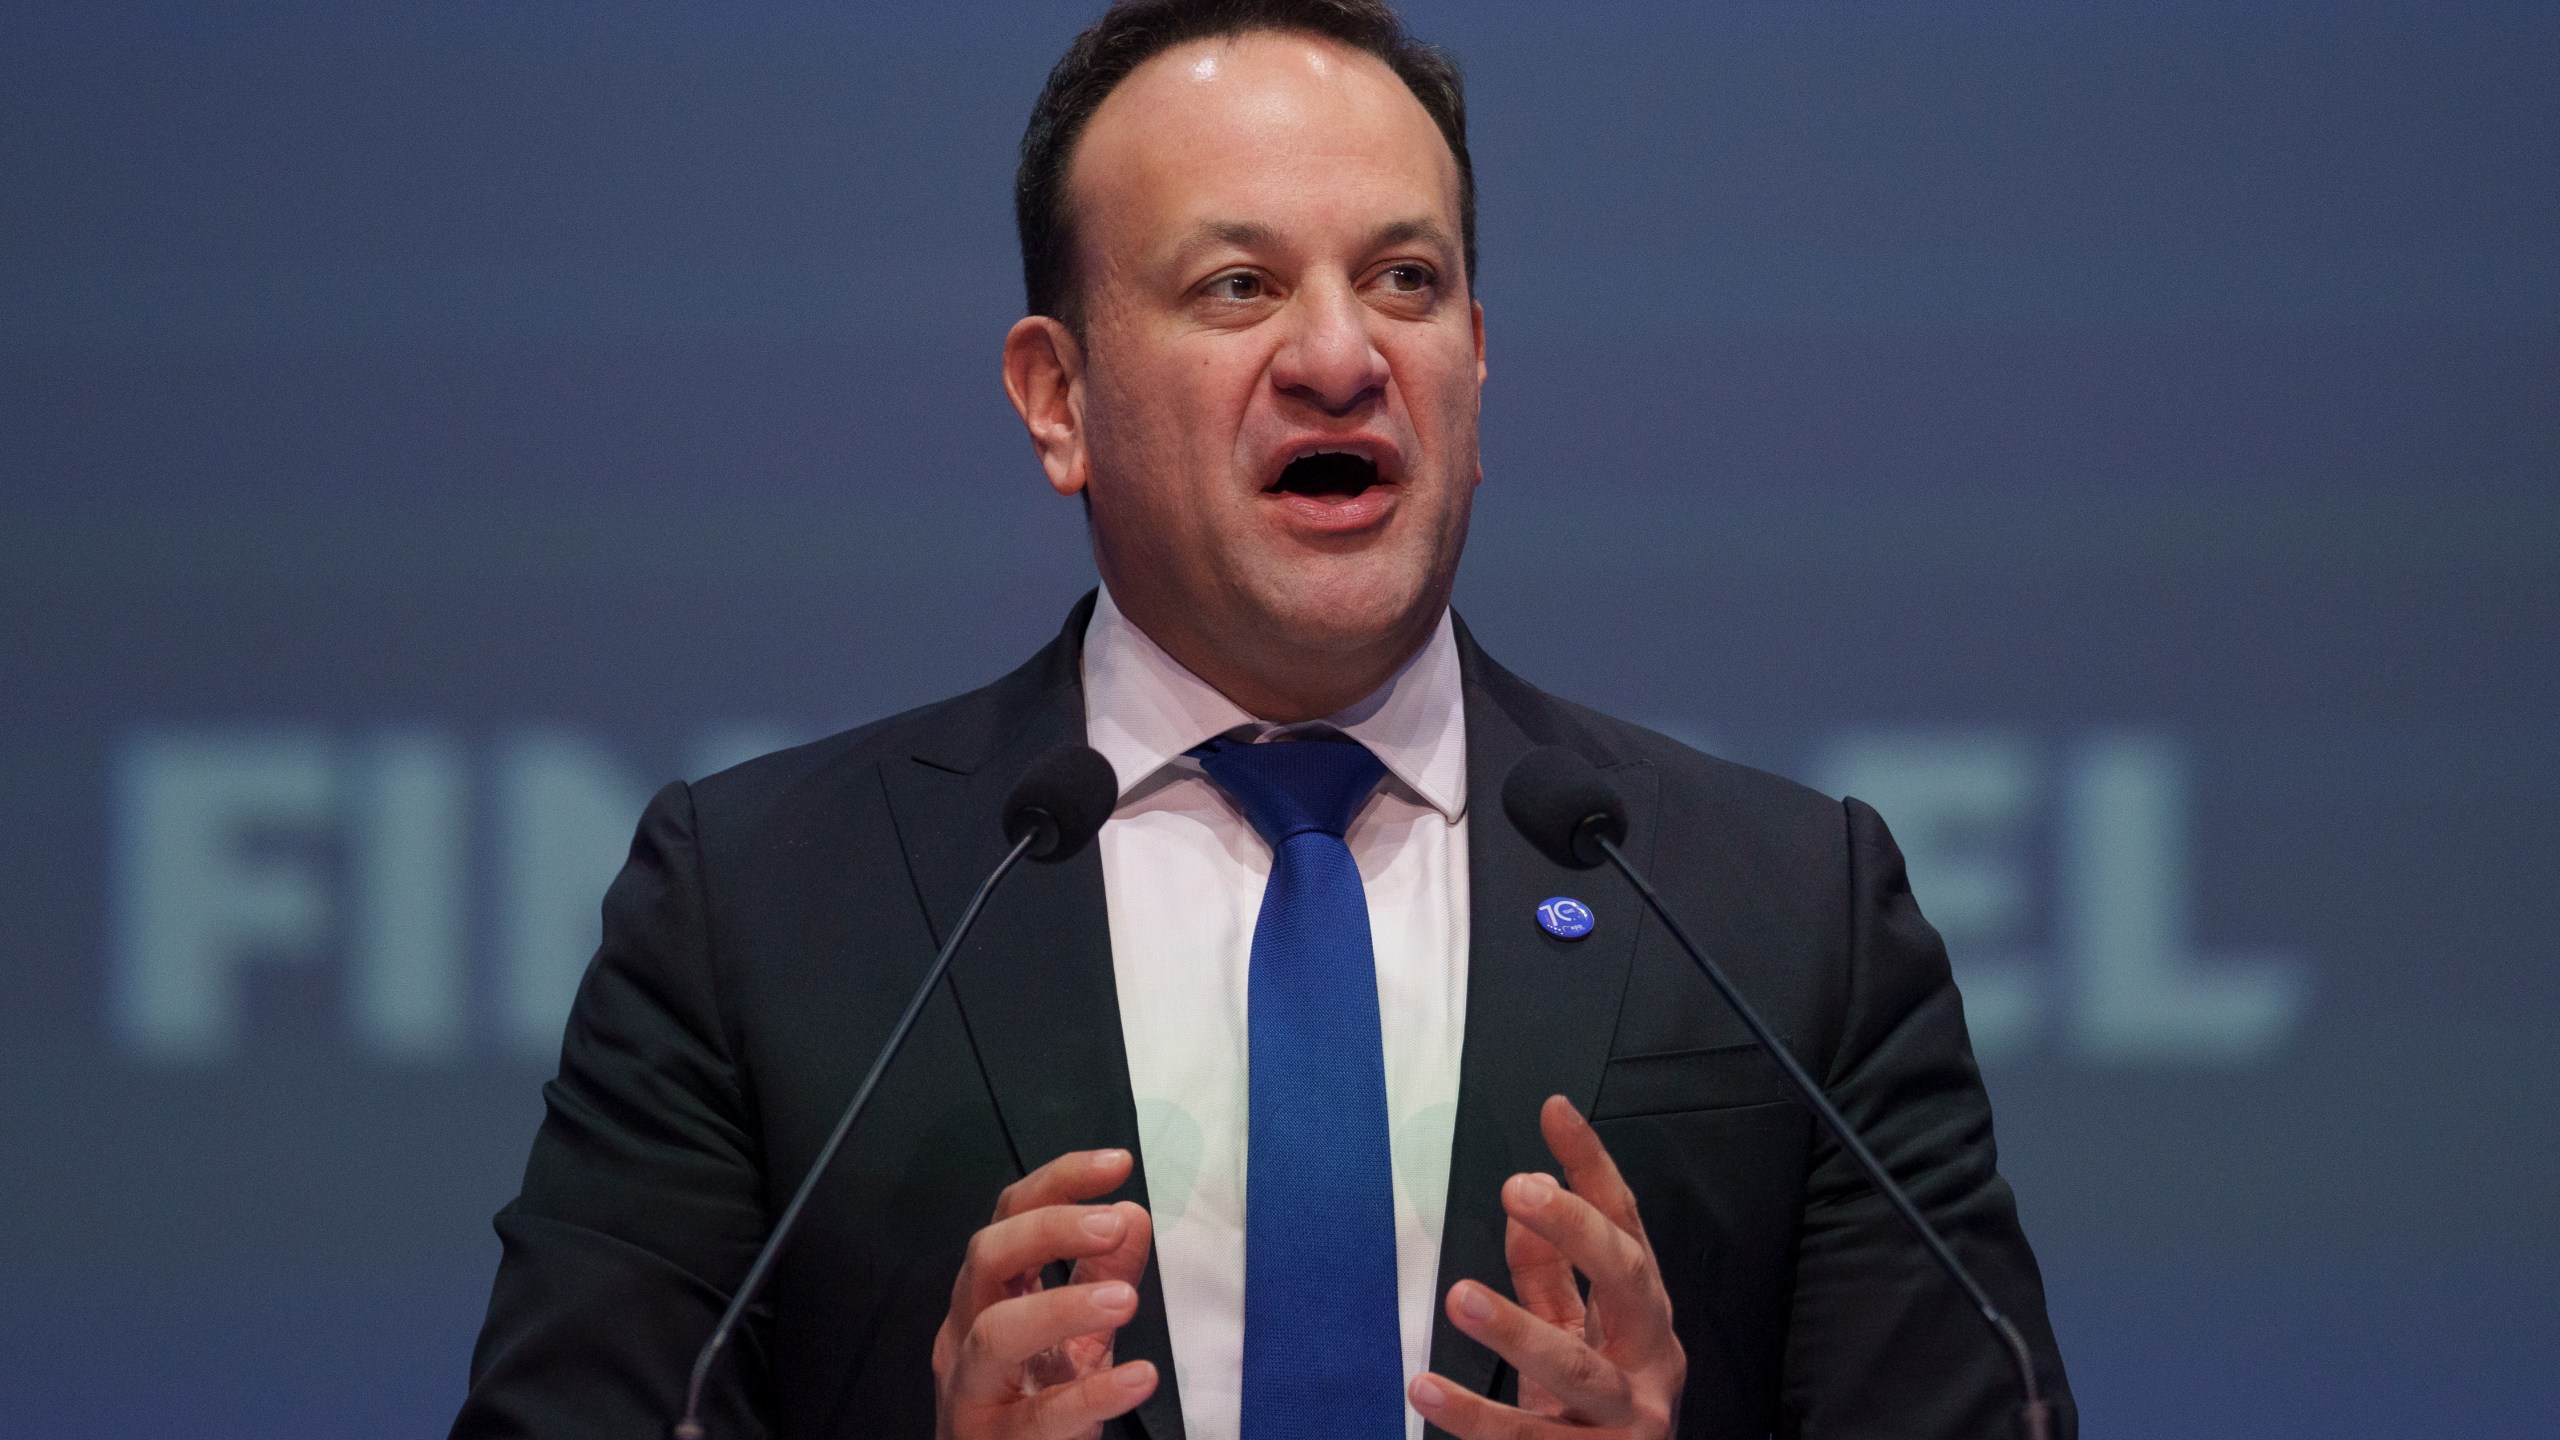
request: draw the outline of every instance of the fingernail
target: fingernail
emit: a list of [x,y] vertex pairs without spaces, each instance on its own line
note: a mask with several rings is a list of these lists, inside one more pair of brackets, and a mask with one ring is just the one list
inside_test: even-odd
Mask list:
[[1444,1385],[1437,1377],[1426,1374],[1418,1379],[1412,1387],[1411,1396],[1417,1408],[1428,1411],[1437,1410],[1445,1404],[1448,1398],[1448,1393]]
[[1113,1311],[1121,1310],[1134,1303],[1135,1292],[1128,1283],[1115,1281],[1102,1284],[1092,1292],[1091,1303],[1098,1309]]
[[1114,1170],[1128,1161],[1128,1152],[1118,1149],[1106,1149],[1095,1153],[1092,1161],[1093,1169],[1105,1172]]
[[1086,1215],[1080,1223],[1085,1232],[1102,1239],[1112,1239],[1119,1235],[1124,1225],[1122,1217],[1112,1210],[1102,1210]]
[[1521,1198],[1526,1207],[1533,1209],[1542,1208],[1554,1198],[1557,1188],[1553,1179],[1542,1173],[1532,1172],[1524,1177],[1521,1186]]
[[1143,1361],[1138,1361],[1119,1367],[1113,1374],[1114,1383],[1125,1389],[1134,1390],[1143,1389],[1153,1382],[1154,1376],[1151,1363]]
[[1460,1313],[1470,1320],[1482,1321],[1490,1319],[1495,1312],[1490,1297],[1482,1288],[1472,1285],[1460,1287],[1457,1303]]

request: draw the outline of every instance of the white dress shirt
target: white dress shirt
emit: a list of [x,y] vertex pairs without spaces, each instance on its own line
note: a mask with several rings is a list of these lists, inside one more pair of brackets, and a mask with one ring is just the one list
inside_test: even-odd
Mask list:
[[[1271,863],[1271,850],[1185,750],[1230,731],[1259,740],[1311,728],[1333,728],[1368,746],[1389,772],[1345,836],[1365,884],[1376,969],[1395,1195],[1400,1336],[1407,1383],[1427,1365],[1460,1071],[1469,933],[1464,714],[1457,649],[1446,613],[1428,643],[1376,693],[1349,709],[1302,728],[1259,722],[1179,663],[1126,619],[1104,589],[1086,633],[1082,664],[1088,742],[1113,764],[1120,802],[1099,836],[1119,1005],[1184,1422],[1192,1440],[1235,1440],[1239,1432],[1244,1319],[1249,948]],[[1407,1435],[1418,1440],[1423,1421],[1407,1406]]]

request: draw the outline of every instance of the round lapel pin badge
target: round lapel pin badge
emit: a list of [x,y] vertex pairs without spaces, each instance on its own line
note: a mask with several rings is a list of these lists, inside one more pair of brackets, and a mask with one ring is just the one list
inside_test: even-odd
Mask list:
[[1578,941],[1591,934],[1596,925],[1596,915],[1586,904],[1575,898],[1560,896],[1546,899],[1536,909],[1537,922],[1544,931],[1561,940]]

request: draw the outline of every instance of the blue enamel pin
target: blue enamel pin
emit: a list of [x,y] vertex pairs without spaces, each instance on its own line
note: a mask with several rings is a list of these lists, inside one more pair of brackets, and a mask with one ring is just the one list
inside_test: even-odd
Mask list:
[[1559,896],[1547,899],[1537,907],[1536,914],[1539,925],[1549,934],[1566,941],[1577,941],[1589,935],[1596,926],[1596,917],[1591,909],[1580,900],[1569,897]]

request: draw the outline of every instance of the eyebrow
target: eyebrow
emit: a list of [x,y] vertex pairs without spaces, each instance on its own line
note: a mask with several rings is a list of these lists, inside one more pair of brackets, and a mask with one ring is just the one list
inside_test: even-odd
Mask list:
[[1223,246],[1251,249],[1268,246],[1277,241],[1277,232],[1270,226],[1256,222],[1234,221],[1209,221],[1201,224],[1182,240],[1174,252],[1178,260],[1185,262],[1201,251]]
[[[1185,261],[1200,251],[1223,245],[1251,249],[1273,246],[1280,239],[1277,230],[1264,223],[1247,221],[1205,221],[1177,246],[1176,256]],[[1367,247],[1372,250],[1417,242],[1429,244],[1448,251],[1455,248],[1446,229],[1431,218],[1415,218],[1390,222],[1374,232]]]
[[1447,250],[1456,249],[1447,231],[1436,221],[1425,217],[1394,222],[1382,227],[1372,239],[1371,248],[1382,248],[1416,242],[1422,242]]

